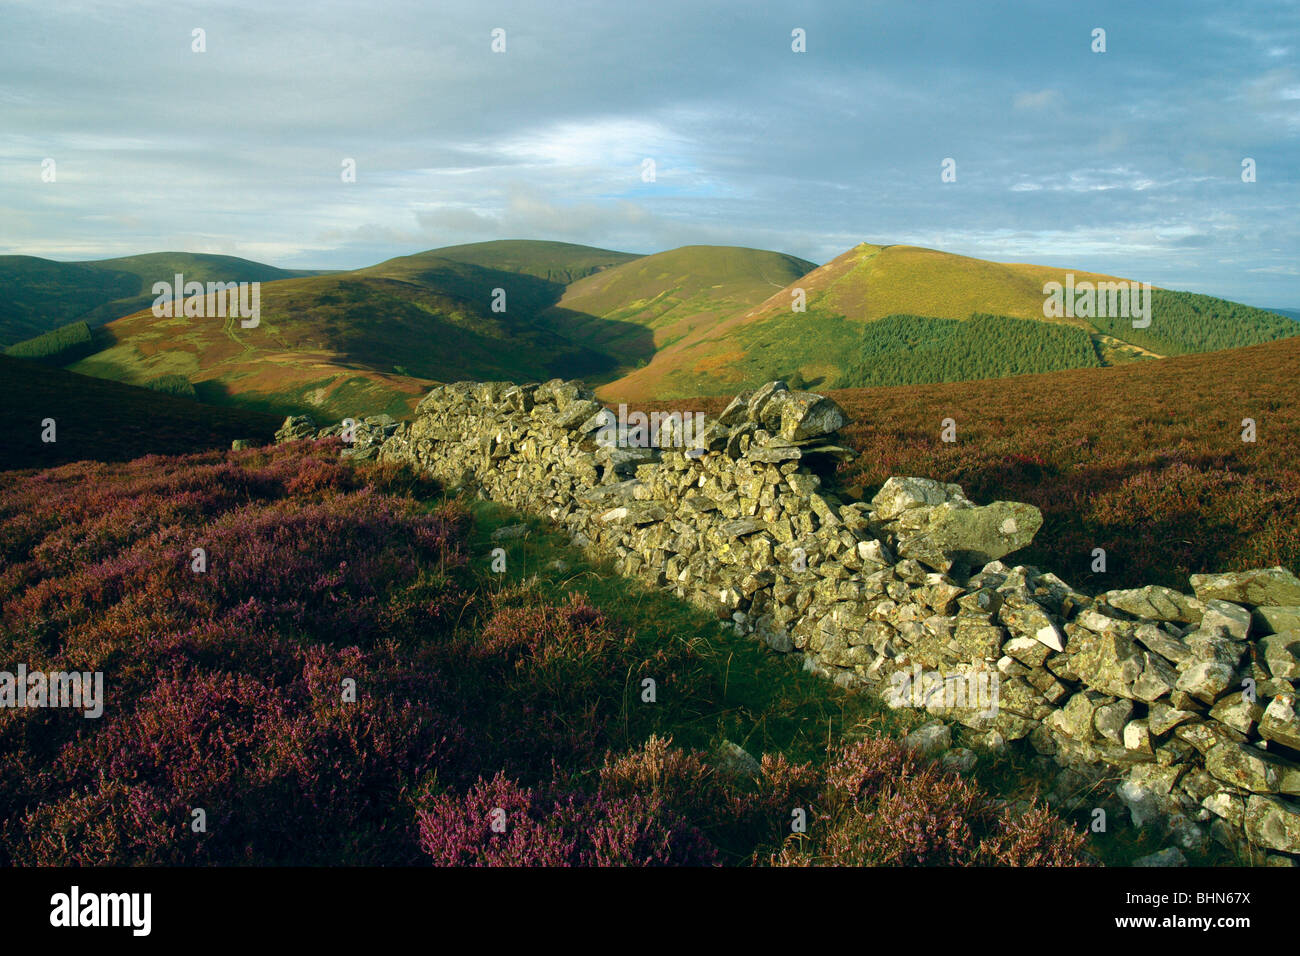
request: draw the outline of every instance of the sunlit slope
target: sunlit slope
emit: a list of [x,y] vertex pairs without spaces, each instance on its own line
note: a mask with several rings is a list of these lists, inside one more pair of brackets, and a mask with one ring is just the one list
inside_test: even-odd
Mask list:
[[649,359],[654,353],[698,330],[706,330],[737,311],[750,308],[815,268],[813,263],[782,253],[739,247],[713,246],[688,246],[649,256],[597,273],[572,284],[549,316],[562,334],[617,356],[626,367]]
[[[698,327],[678,341],[665,343],[646,366],[602,387],[605,398],[629,400],[719,393],[780,377],[826,388],[957,380],[1123,362],[1254,344],[1294,335],[1300,328],[1279,315],[1206,296],[1152,289],[1152,324],[1135,329],[1129,316],[1045,316],[1043,286],[1072,274],[1074,283],[1125,282],[1129,280],[1085,271],[1023,264],[1004,264],[910,246],[881,246],[864,243],[792,282],[756,306]],[[952,322],[967,322],[974,316],[984,317],[978,329],[954,330]],[[967,353],[956,356],[939,352],[959,348]],[[887,318],[888,328],[872,327]]]

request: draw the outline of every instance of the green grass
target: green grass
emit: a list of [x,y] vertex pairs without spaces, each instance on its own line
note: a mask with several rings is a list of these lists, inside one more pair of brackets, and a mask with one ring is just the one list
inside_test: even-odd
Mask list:
[[[668,645],[689,651],[670,658],[691,661],[697,670],[686,682],[707,690],[679,701],[662,682],[657,705],[626,707],[623,746],[636,747],[652,733],[671,737],[678,745],[710,750],[727,738],[756,755],[781,752],[794,761],[821,764],[829,746],[843,740],[869,736],[900,737],[931,718],[921,710],[892,710],[871,694],[843,689],[803,670],[798,655],[777,654],[752,638],[740,636],[713,616],[680,599],[618,575],[609,563],[591,557],[566,542],[561,532],[540,518],[524,515],[490,501],[465,500],[475,519],[470,554],[479,556],[471,563],[480,588],[501,590],[525,588],[547,602],[560,603],[576,592],[629,628],[640,648],[648,653]],[[1049,789],[1051,783],[1032,764],[1025,744],[996,754],[981,747],[974,732],[954,724],[954,746],[967,746],[979,756],[972,777],[992,794],[1008,800],[1029,799]],[[1112,795],[1083,793],[1081,810],[1065,817],[1084,830],[1092,820],[1091,807],[1107,807],[1108,832],[1089,835],[1088,852],[1107,865],[1126,865],[1136,858],[1171,845],[1155,828],[1134,829]],[[1194,865],[1232,865],[1242,863],[1214,844],[1207,854],[1186,854]],[[522,523],[530,528],[525,537],[493,542],[493,530]],[[490,570],[490,553],[498,546],[507,552],[507,571],[498,575]],[[628,688],[624,699],[634,698],[635,688]]]

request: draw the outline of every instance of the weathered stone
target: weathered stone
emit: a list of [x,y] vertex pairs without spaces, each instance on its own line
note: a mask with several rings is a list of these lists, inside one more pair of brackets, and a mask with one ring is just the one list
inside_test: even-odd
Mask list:
[[1244,735],[1217,722],[1194,721],[1181,724],[1174,731],[1175,738],[1191,746],[1201,754],[1206,754],[1213,748],[1223,744],[1243,744],[1246,739]]
[[1218,599],[1213,599],[1205,602],[1205,610],[1201,623],[1202,628],[1222,627],[1232,637],[1238,640],[1246,640],[1251,624],[1251,613],[1242,606]]
[[1037,668],[1042,666],[1051,652],[1050,646],[1032,637],[1015,637],[1003,644],[1003,650],[1007,654],[1031,668]]
[[1122,742],[1126,750],[1145,755],[1154,755],[1148,720],[1133,720],[1124,726],[1122,734]]
[[947,724],[940,721],[932,721],[917,728],[902,739],[902,746],[925,757],[933,757],[946,751],[951,747],[951,731]]
[[1262,606],[1255,608],[1252,617],[1252,623],[1255,630],[1262,634],[1280,633],[1291,630],[1300,630],[1300,606]]
[[316,426],[310,415],[287,416],[280,428],[275,433],[274,437],[277,443],[301,440],[314,437],[316,432]]
[[1005,593],[1005,602],[998,614],[999,620],[1015,635],[1032,638],[1050,650],[1061,651],[1065,649],[1064,636],[1061,630],[1044,609],[1031,599],[1015,591],[1010,591]]
[[1133,634],[1134,638],[1155,653],[1176,664],[1180,664],[1190,659],[1193,654],[1180,638],[1173,637],[1159,627],[1153,625],[1145,624],[1136,628]]
[[1286,679],[1300,678],[1300,630],[1291,630],[1259,638],[1257,645],[1271,676]]
[[1135,698],[1134,684],[1142,677],[1146,660],[1131,640],[1116,632],[1099,635],[1079,631],[1079,636],[1071,638],[1070,664],[1081,681],[1098,690],[1116,697]]
[[1148,721],[1151,732],[1157,736],[1162,736],[1181,724],[1196,718],[1197,714],[1192,711],[1178,709],[1165,702],[1156,702],[1151,705],[1149,710]]
[[1095,739],[1094,717],[1098,709],[1111,701],[1104,695],[1089,691],[1082,691],[1073,695],[1062,709],[1051,714],[1047,720],[1048,725],[1069,737],[1085,743]]
[[1235,669],[1217,661],[1212,660],[1193,663],[1179,676],[1177,684],[1178,689],[1207,704],[1212,704],[1235,680]]
[[1126,590],[1116,590],[1105,593],[1102,597],[1109,605],[1137,617],[1162,621],[1175,621],[1185,623],[1198,623],[1201,619],[1203,608],[1201,602],[1168,588],[1159,586],[1149,586],[1141,588]]
[[[1300,719],[1296,711],[1296,698],[1294,694],[1286,693],[1273,698],[1258,719],[1260,735],[1266,739],[1283,745],[1293,750],[1300,751]],[[1258,705],[1254,704],[1255,709],[1258,710]]]
[[1094,714],[1094,728],[1102,737],[1117,744],[1122,744],[1124,729],[1130,718],[1134,709],[1132,701],[1121,699],[1097,709]]
[[1000,501],[984,506],[972,506],[963,501],[941,503],[930,512],[927,525],[921,533],[900,539],[899,554],[913,557],[941,570],[947,570],[932,558],[936,554],[947,557],[949,568],[955,561],[974,566],[1002,557],[1029,544],[1042,524],[1041,512],[1035,507],[1024,503]]
[[1272,849],[1294,854],[1300,853],[1300,807],[1292,802],[1275,797],[1252,794],[1246,801],[1244,826],[1246,834],[1253,843]]
[[978,763],[978,758],[974,752],[966,748],[959,747],[946,752],[940,759],[940,765],[947,771],[963,775],[972,771]]
[[1217,778],[1234,786],[1256,793],[1300,794],[1300,767],[1265,752],[1256,747],[1244,744],[1224,743],[1211,748],[1206,755],[1206,769]]
[[1227,820],[1235,827],[1242,827],[1245,817],[1246,799],[1242,796],[1229,790],[1218,790],[1203,798],[1201,802],[1204,808],[1220,818]]
[[720,772],[733,776],[751,777],[755,778],[760,777],[762,772],[760,763],[740,745],[725,739],[720,745],[716,754],[716,766]]
[[558,411],[553,420],[556,427],[569,430],[576,429],[586,422],[603,407],[595,400],[575,399]]
[[1133,682],[1133,698],[1150,703],[1174,691],[1179,675],[1164,658],[1150,652],[1142,652],[1143,664],[1142,674]]
[[1263,714],[1263,708],[1256,700],[1248,699],[1238,692],[1231,692],[1217,702],[1210,710],[1210,717],[1244,735],[1249,734]]
[[1191,576],[1190,581],[1198,598],[1203,601],[1217,599],[1256,606],[1300,605],[1300,579],[1286,568],[1278,566],[1272,568],[1214,574],[1199,574]]
[[832,399],[812,393],[788,390],[774,393],[761,409],[760,420],[765,428],[787,440],[800,440],[820,437],[834,433],[848,423],[848,416]]
[[908,510],[921,507],[938,505],[961,493],[960,487],[952,484],[944,484],[929,479],[912,477],[890,477],[872,499],[871,504],[877,520],[888,521],[896,518]]

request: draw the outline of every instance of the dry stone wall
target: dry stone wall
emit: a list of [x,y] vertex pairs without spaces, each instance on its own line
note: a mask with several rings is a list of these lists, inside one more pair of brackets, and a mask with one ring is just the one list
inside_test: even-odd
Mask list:
[[[1036,507],[1016,502],[971,503],[958,486],[916,477],[891,477],[869,502],[846,500],[829,489],[828,476],[854,453],[837,438],[848,417],[832,400],[775,382],[739,396],[700,430],[671,417],[652,436],[620,434],[613,417],[581,383],[556,380],[542,384],[460,383],[436,387],[422,400],[412,421],[397,423],[385,416],[352,424],[346,456],[414,464],[448,483],[546,517],[565,527],[574,543],[613,560],[618,569],[693,602],[780,652],[801,653],[806,668],[843,684],[875,691],[895,706],[923,706],[943,721],[973,728],[991,748],[1018,741],[1056,769],[1052,796],[1062,802],[1104,780],[1137,826],[1160,825],[1183,848],[1201,848],[1210,840],[1290,866],[1300,853],[1300,727],[1294,687],[1300,676],[1300,579],[1284,568],[1191,577],[1191,595],[1156,586],[1087,596],[1049,572],[1002,561],[1030,542],[1043,521]],[[283,440],[340,433],[340,425],[319,432],[308,418],[292,418],[277,437]],[[917,736],[923,747],[949,738],[938,724]]]

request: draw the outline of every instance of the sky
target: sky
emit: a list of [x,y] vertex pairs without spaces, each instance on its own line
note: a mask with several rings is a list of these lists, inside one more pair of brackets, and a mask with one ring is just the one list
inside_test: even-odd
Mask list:
[[[645,254],[694,243],[764,247],[823,263],[862,241],[919,245],[984,258],[1097,271],[1264,306],[1300,308],[1300,3],[866,2],[447,2],[119,3],[0,0],[0,252],[75,261],[173,249],[236,255],[285,267],[352,268],[445,245],[494,239],[552,239]],[[1254,160],[1255,182],[1242,182],[1246,159]],[[1096,29],[1105,30],[1105,52],[1094,52]],[[942,181],[948,158],[956,179]]]

